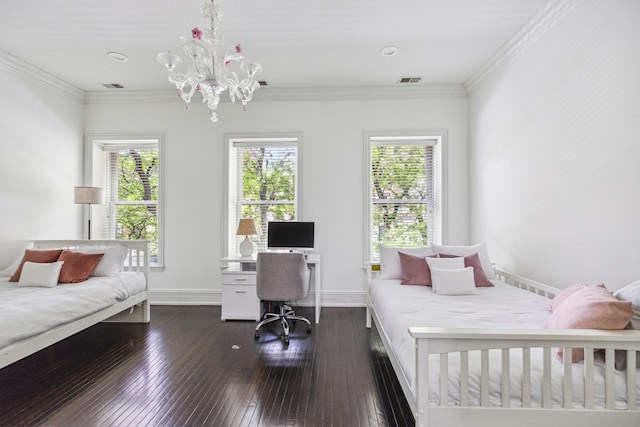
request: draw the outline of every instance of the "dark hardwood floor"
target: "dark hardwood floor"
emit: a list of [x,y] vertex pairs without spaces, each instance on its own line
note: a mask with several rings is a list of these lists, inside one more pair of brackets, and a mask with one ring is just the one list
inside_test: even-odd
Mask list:
[[[204,306],[152,306],[152,324],[100,324],[5,368],[0,370],[0,426],[346,426],[396,426],[414,425],[414,420],[375,329],[365,329],[365,308],[323,308],[321,322],[308,337],[302,324],[293,331],[290,346],[285,350],[280,339],[267,330],[254,342],[254,321],[220,321],[220,307]],[[310,319],[314,315],[311,307],[297,310]]]

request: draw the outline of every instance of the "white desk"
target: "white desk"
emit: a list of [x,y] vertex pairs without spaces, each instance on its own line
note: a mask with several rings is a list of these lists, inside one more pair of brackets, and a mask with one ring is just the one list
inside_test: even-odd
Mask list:
[[[321,309],[321,292],[322,288],[321,271],[321,256],[318,254],[308,254],[306,258],[307,265],[311,268],[312,274],[312,283],[315,287],[315,323],[318,324],[320,319]],[[241,265],[240,266],[240,270],[245,274],[255,274],[256,257],[243,257],[239,255],[238,255],[221,258],[221,268],[227,268],[230,263]],[[224,297],[223,299],[223,307],[224,305]]]

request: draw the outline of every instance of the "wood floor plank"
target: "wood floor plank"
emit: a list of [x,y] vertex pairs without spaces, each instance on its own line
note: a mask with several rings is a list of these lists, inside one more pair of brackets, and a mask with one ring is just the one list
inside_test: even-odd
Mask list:
[[[15,426],[268,426],[414,426],[414,420],[376,331],[364,328],[364,308],[324,308],[321,321],[308,336],[303,323],[293,330],[288,350],[282,346],[277,325],[263,331],[259,340],[254,340],[255,321],[220,321],[220,306],[153,306],[152,324],[99,324],[44,350],[0,370],[0,426]],[[305,307],[297,309],[304,317],[313,317],[313,309]]]

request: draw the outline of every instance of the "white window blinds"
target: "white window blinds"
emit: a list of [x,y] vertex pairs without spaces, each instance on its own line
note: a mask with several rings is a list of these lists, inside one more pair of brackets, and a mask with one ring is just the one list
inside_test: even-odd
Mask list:
[[436,184],[437,178],[437,164],[436,159],[439,139],[428,135],[394,136],[379,136],[369,135],[367,139],[368,176],[367,195],[369,202],[367,211],[367,250],[369,259],[377,259],[379,255],[378,246],[410,247],[425,246],[430,243],[439,241],[438,197]]
[[258,251],[266,249],[267,225],[269,221],[281,221],[296,220],[298,216],[299,183],[299,138],[289,137],[280,138],[253,138],[231,139],[230,168],[230,206],[228,228],[230,253],[237,252],[239,243],[243,237],[235,235],[240,218],[250,218],[254,220],[258,236],[249,236],[254,242]]
[[158,142],[148,143],[132,142],[128,144],[120,142],[112,144],[105,144],[101,146],[105,156],[105,202],[104,234],[108,239],[125,240],[149,240],[152,265],[157,265],[159,253],[159,232],[158,228],[159,206],[158,202],[159,188],[159,161]]

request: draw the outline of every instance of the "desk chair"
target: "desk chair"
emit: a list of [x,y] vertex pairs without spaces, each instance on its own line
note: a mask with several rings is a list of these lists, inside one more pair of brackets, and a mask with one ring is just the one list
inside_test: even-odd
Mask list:
[[289,343],[289,321],[304,321],[307,325],[307,333],[311,333],[312,328],[309,320],[301,316],[297,316],[290,306],[285,303],[303,298],[309,293],[310,273],[302,253],[259,252],[257,256],[256,277],[256,289],[257,295],[260,300],[279,303],[279,313],[269,312],[265,313],[255,329],[255,340],[260,337],[260,329],[263,325],[280,320],[283,330],[283,341],[286,348]]

